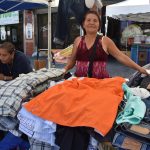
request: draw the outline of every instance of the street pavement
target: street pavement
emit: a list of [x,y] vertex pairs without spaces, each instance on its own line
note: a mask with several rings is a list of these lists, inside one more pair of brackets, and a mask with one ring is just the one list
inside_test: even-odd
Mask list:
[[108,63],[107,68],[111,77],[118,76],[119,76],[123,77],[128,78],[135,72],[137,71],[124,65],[119,62],[113,58],[109,58],[109,59]]
[[[132,69],[124,65],[123,65],[116,60],[112,58],[109,58],[107,66],[107,69],[111,77],[118,76],[125,77],[123,78],[128,78],[136,71]],[[61,68],[63,68],[64,65],[60,64],[56,64],[56,67]],[[74,70],[74,69],[72,69],[71,71],[73,74]]]
[[[113,58],[110,57],[108,61],[107,68],[108,71],[111,77],[118,76],[125,77],[123,78],[128,78],[136,71],[122,64]],[[65,65],[64,64],[56,63],[55,62],[55,67],[53,64],[52,67],[60,68],[63,68]],[[32,58],[30,59],[33,66],[34,68],[34,61]],[[74,71],[74,67],[71,71],[73,73]]]

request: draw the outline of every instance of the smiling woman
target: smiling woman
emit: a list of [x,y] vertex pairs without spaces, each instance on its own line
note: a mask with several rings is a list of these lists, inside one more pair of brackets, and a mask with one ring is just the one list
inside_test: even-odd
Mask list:
[[[73,47],[72,54],[69,60],[67,65],[65,67],[65,73],[76,65],[76,69],[75,74],[78,77],[90,77],[97,78],[101,79],[110,77],[109,76],[109,74],[106,68],[107,64],[108,56],[108,54],[112,55],[115,58],[120,62],[125,65],[139,71],[140,72],[146,74],[148,74],[145,69],[141,67],[134,62],[127,56],[119,50],[112,40],[106,36],[98,36],[97,33],[99,31],[101,24],[101,22],[99,14],[95,11],[88,11],[85,15],[82,22],[82,27],[84,31],[84,36],[80,37],[80,36],[75,39]],[[90,67],[91,65],[92,63],[92,67]]]

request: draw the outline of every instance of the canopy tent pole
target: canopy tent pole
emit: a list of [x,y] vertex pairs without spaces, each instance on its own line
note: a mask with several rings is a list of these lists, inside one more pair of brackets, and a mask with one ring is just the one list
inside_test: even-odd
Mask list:
[[[126,54],[127,56],[128,46],[128,37],[126,37],[126,42],[125,40],[126,44],[125,42],[126,48]],[[126,23],[127,28],[129,24],[128,23],[128,19],[126,22]]]
[[48,69],[51,68],[52,57],[51,52],[51,4],[52,0],[49,0],[48,3]]
[[105,27],[105,36],[107,36],[108,23],[108,17],[106,15]]

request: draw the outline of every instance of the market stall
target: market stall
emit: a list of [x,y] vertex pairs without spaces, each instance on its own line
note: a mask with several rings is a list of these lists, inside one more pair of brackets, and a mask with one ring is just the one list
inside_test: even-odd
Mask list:
[[51,66],[51,63],[52,59],[50,49],[51,51],[51,39],[50,41],[51,37],[51,7],[55,7],[58,6],[58,2],[60,1],[56,0],[37,0],[39,1],[33,0],[0,0],[0,13],[5,13],[11,11],[20,10],[31,9],[44,7],[48,7],[48,51],[49,49],[48,54],[48,68],[52,67]]
[[149,14],[150,12],[150,4],[149,0],[135,1],[137,0],[126,0],[126,1],[111,5],[107,6],[106,7],[106,16],[109,17],[110,17],[121,20],[129,20],[141,22],[150,22]]
[[[135,62],[139,62],[138,61],[137,59],[141,58],[146,60],[145,64],[146,63],[149,63],[149,59],[145,57],[145,54],[146,53],[149,52],[148,50],[149,49],[144,47],[149,47],[150,39],[150,30],[148,24],[150,21],[149,15],[150,13],[150,4],[149,0],[138,1],[138,2],[135,0],[126,0],[128,1],[121,2],[117,4],[111,5],[106,7],[106,19],[110,17],[121,21],[121,23],[124,22],[124,27],[126,23],[126,27],[119,32],[123,32],[121,34],[121,44],[125,45],[126,49],[127,52],[129,47],[131,51],[136,48],[136,51],[142,51],[139,53],[135,53],[131,52],[131,57]],[[106,22],[106,30],[107,32],[108,21],[107,19]],[[146,52],[142,52],[145,51],[146,49]],[[135,55],[137,56],[132,56]],[[136,61],[135,59],[136,57]]]

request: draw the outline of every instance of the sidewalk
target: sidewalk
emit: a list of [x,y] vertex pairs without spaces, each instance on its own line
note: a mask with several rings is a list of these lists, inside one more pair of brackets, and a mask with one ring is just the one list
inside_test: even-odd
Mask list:
[[118,76],[119,76],[123,77],[128,78],[135,72],[137,71],[135,70],[130,68],[122,64],[113,58],[109,58],[108,65],[107,67],[111,77]]
[[[113,58],[109,58],[107,68],[111,77],[117,76],[126,77],[124,78],[129,78],[130,76],[131,75],[136,71],[132,69],[123,65]],[[62,68],[66,65],[64,64],[63,64],[55,63],[55,67],[58,68]],[[30,60],[32,64],[33,68],[34,66],[34,59],[32,58],[30,58]],[[71,72],[74,72],[74,69],[72,69]],[[53,65],[52,66],[53,68]]]

